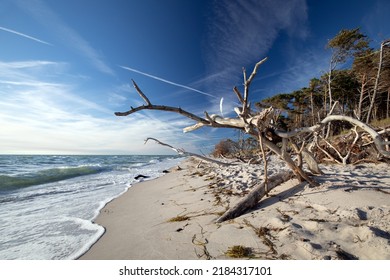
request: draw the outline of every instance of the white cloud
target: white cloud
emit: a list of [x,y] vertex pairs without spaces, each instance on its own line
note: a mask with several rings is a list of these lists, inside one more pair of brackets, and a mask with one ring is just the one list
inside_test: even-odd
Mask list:
[[212,73],[219,72],[226,69],[240,69],[243,65],[253,64],[265,56],[281,31],[285,30],[292,36],[305,37],[307,32],[304,24],[307,18],[307,8],[304,0],[300,0],[286,1],[282,0],[272,1],[216,1],[212,23],[210,27],[208,42],[206,53],[207,61]]
[[205,140],[195,134],[189,135],[184,135],[181,130],[184,125],[188,125],[187,121],[172,115],[155,117],[150,113],[145,114],[141,113],[130,117],[115,117],[112,110],[94,102],[85,97],[81,97],[76,86],[69,83],[61,82],[52,83],[44,78],[46,73],[59,66],[54,62],[34,61],[22,62],[0,63],[0,73],[4,74],[3,81],[0,81],[0,125],[1,129],[0,138],[0,153],[36,153],[66,154],[149,153],[166,153],[171,151],[157,145],[148,144],[144,147],[143,140],[148,137],[155,137],[179,147],[182,140],[189,143],[186,147],[193,147],[192,141]]
[[109,95],[109,100],[110,104],[112,104],[116,106],[124,105],[128,98],[120,94],[115,92],[111,92]]
[[28,61],[19,61],[9,62],[5,63],[0,61],[0,65],[1,67],[0,69],[6,69],[4,68],[11,69],[15,69],[32,68],[36,68],[40,66],[54,65],[58,65],[60,63],[50,61],[32,60]]
[[310,50],[308,49],[303,52],[298,52],[291,56],[289,61],[286,64],[286,69],[276,73],[271,73],[270,76],[259,77],[259,80],[266,79],[273,75],[277,76],[275,79],[273,76],[273,83],[267,87],[269,95],[274,95],[280,93],[288,93],[303,87],[308,87],[311,79],[314,78],[319,78],[328,70],[330,58],[330,54],[326,52],[323,48],[319,48]]
[[[213,11],[210,16],[209,30],[204,48],[206,65],[210,76],[215,78],[208,83],[208,91],[225,98],[224,104],[227,109],[234,107],[237,100],[231,90],[233,86],[241,84],[242,76],[242,72],[241,67],[253,65],[266,56],[281,32],[285,32],[291,37],[305,39],[308,33],[306,25],[307,17],[307,6],[305,0],[298,0],[286,1],[282,0],[264,1],[251,0],[245,1],[230,1],[215,1]],[[252,70],[248,68],[248,72]]]

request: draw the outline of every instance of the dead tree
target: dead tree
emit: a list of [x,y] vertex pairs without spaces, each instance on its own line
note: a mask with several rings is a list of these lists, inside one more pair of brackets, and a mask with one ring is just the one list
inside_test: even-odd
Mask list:
[[[376,131],[367,125],[353,118],[342,116],[329,115],[318,124],[310,127],[302,127],[288,132],[280,130],[272,124],[272,120],[276,111],[271,107],[260,112],[252,111],[249,100],[249,90],[251,83],[255,77],[258,69],[267,59],[267,57],[257,63],[248,78],[245,69],[243,69],[244,83],[244,94],[242,94],[236,86],[233,90],[242,106],[234,109],[237,115],[235,118],[226,118],[215,114],[209,115],[206,111],[204,117],[198,116],[179,107],[174,107],[152,104],[152,103],[133,80],[133,84],[136,90],[146,104],[135,108],[131,107],[129,111],[123,112],[116,112],[115,116],[127,116],[142,110],[152,110],[167,111],[177,113],[196,122],[195,124],[183,129],[183,132],[189,132],[204,127],[227,128],[238,129],[257,138],[262,147],[271,151],[282,159],[291,170],[295,177],[301,182],[305,181],[312,185],[318,185],[302,168],[302,164],[296,164],[289,153],[286,148],[289,143],[293,146],[297,147],[294,142],[294,138],[303,134],[312,134],[320,132],[323,127],[333,121],[346,121],[367,131],[373,139],[378,151],[385,157],[390,158],[390,153],[385,148],[387,144]],[[265,177],[263,183],[259,183],[248,196],[248,198],[241,201],[239,205],[233,208],[223,215],[230,218],[236,217],[254,206],[271,189],[283,183],[291,178],[290,173],[282,173],[273,176],[270,178]],[[301,149],[297,149],[300,157],[306,162],[310,171],[315,174],[321,173],[316,160],[303,145]],[[283,139],[283,145],[280,147],[271,141],[266,133],[271,129],[274,134]],[[167,146],[174,149],[172,146],[165,144]],[[218,219],[219,223],[224,219]],[[161,144],[165,143],[156,140]]]
[[187,127],[182,130],[185,132],[190,132],[205,126],[221,128],[232,128],[242,130],[246,133],[254,136],[262,142],[264,146],[272,151],[282,158],[291,169],[300,181],[307,181],[314,185],[315,183],[300,167],[296,165],[289,154],[283,151],[277,146],[265,137],[265,129],[271,127],[271,120],[274,115],[274,109],[271,107],[260,112],[255,112],[251,110],[249,100],[249,91],[250,85],[257,73],[258,67],[267,60],[267,57],[256,64],[251,75],[247,78],[245,69],[243,70],[244,78],[244,94],[243,96],[235,86],[234,91],[242,105],[241,108],[234,108],[238,116],[237,118],[226,118],[216,115],[210,115],[205,111],[205,117],[201,117],[184,110],[179,107],[173,107],[162,105],[153,105],[150,101],[133,80],[133,84],[136,90],[146,104],[135,108],[131,107],[130,111],[124,112],[116,112],[115,115],[120,116],[127,116],[142,110],[154,110],[174,112],[196,121],[194,125]]
[[383,48],[390,45],[390,39],[386,40],[381,43],[380,51],[380,55],[378,69],[377,75],[375,81],[374,91],[373,94],[368,111],[366,122],[368,123],[370,121],[371,115],[374,105],[376,101],[376,97],[378,89],[378,87],[381,71],[383,59]]
[[234,164],[219,161],[214,159],[203,156],[195,153],[187,152],[183,149],[179,148],[176,148],[166,143],[164,143],[154,138],[150,137],[145,140],[145,144],[150,140],[152,140],[159,144],[170,148],[180,155],[183,155],[195,157],[200,159],[203,160],[220,165],[225,166],[229,166]]

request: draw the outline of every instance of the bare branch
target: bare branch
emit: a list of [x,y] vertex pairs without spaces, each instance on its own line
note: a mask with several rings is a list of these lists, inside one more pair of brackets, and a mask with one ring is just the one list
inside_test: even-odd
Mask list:
[[[325,125],[333,121],[345,121],[350,123],[366,131],[373,139],[375,145],[379,153],[386,158],[390,158],[390,151],[386,151],[386,146],[389,142],[382,139],[380,131],[379,133],[367,124],[357,119],[351,117],[339,115],[330,115],[325,118],[318,124],[310,127],[305,127],[296,129],[292,131],[287,132],[275,130],[276,135],[282,138],[291,138],[299,135],[305,133],[310,133],[317,132]],[[317,145],[324,153],[326,153],[322,148],[321,149],[317,143]],[[335,160],[332,156],[331,159]]]
[[267,57],[256,63],[256,64],[249,78],[247,80],[246,76],[246,72],[244,67],[243,69],[244,81],[244,99],[242,103],[243,104],[242,111],[242,116],[245,118],[247,115],[249,107],[248,104],[249,92],[249,88],[252,81],[256,75],[257,73],[257,71],[260,65],[264,63],[268,58]]
[[145,144],[150,140],[152,140],[163,146],[166,146],[170,148],[176,152],[181,155],[184,155],[185,151],[183,149],[179,149],[172,146],[168,144],[162,142],[157,139],[150,137],[146,138],[148,139],[145,139],[144,145]]
[[335,102],[332,106],[328,114],[328,115],[332,115],[336,107],[339,103],[339,101],[335,101]]
[[299,135],[305,133],[312,133],[318,131],[322,128],[322,124],[318,124],[310,127],[306,127],[298,128],[288,132],[285,131],[275,130],[275,134],[280,137],[283,138],[291,138]]
[[318,186],[318,183],[316,182],[307,175],[300,167],[296,166],[294,162],[288,153],[284,152],[277,146],[266,138],[262,138],[263,142],[267,148],[268,148],[282,159],[294,173],[300,181],[307,181],[310,185],[314,186]]
[[390,129],[386,128],[384,129],[383,129],[379,131],[378,130],[378,134],[384,134],[390,132]]
[[184,128],[183,131],[185,133],[194,131],[208,125],[205,124],[203,123],[198,122],[200,123],[197,123],[194,125]]
[[131,110],[124,112],[115,112],[116,117],[117,116],[126,116],[142,110],[155,110],[164,111],[175,112],[180,114],[186,117],[196,121],[204,124],[209,125],[209,122],[206,120],[193,114],[182,109],[178,107],[174,107],[159,105],[155,105],[149,104],[151,105],[143,105],[135,108],[131,107]]
[[367,124],[360,121],[351,117],[345,116],[332,115],[327,117],[321,121],[321,124],[325,124],[332,121],[346,121],[366,131],[373,139],[375,145],[377,149],[380,154],[387,158],[390,158],[390,152],[386,150],[386,143],[382,138],[378,132],[377,132],[371,127]]
[[136,81],[132,80],[134,86],[141,98],[148,104],[146,105],[139,106],[135,108],[131,107],[131,110],[124,112],[115,112],[116,117],[117,116],[127,116],[136,112],[143,110],[153,110],[166,111],[178,113],[184,116],[204,125],[210,125],[210,122],[196,115],[182,109],[178,107],[173,107],[161,105],[152,105],[150,101],[147,97],[141,90],[135,82]]
[[135,88],[138,93],[144,100],[147,104],[147,105],[151,105],[151,103],[144,93],[141,90],[135,82],[136,81],[132,80],[134,88]]
[[233,90],[236,95],[241,103],[244,103],[244,100],[241,93],[239,91],[237,87],[234,87]]
[[240,119],[223,118],[217,115],[210,115],[205,111],[206,118],[202,118],[196,115],[182,109],[178,107],[174,107],[161,105],[153,105],[150,101],[133,80],[134,86],[139,94],[147,104],[135,108],[131,107],[130,111],[122,112],[115,112],[115,116],[127,116],[142,110],[155,110],[173,112],[180,114],[184,116],[197,122],[196,124],[185,128],[182,130],[185,132],[193,131],[200,128],[205,126],[218,127],[233,128],[244,129],[246,124]]
[[342,163],[341,162],[337,160],[332,156],[325,150],[320,146],[318,142],[318,137],[320,137],[316,135],[314,139],[316,145],[318,149],[324,153],[324,154],[328,156],[329,159],[334,161],[338,163]]
[[[326,145],[333,149],[341,160],[343,159],[343,156],[341,154],[330,142],[325,139],[327,138],[322,138],[321,136],[322,140],[323,141],[324,141]],[[337,161],[334,157],[331,157],[339,163],[341,163],[338,159]],[[330,155],[329,153],[328,155]]]
[[249,88],[249,84],[250,84],[257,73],[257,71],[261,64],[262,64],[267,61],[268,57],[267,57],[263,59],[256,64],[253,70],[253,71],[250,76],[246,82],[248,85]]
[[352,149],[356,144],[360,137],[360,136],[357,130],[357,129],[356,125],[353,130],[354,131],[356,136],[355,137],[346,156],[343,159],[343,164],[346,164],[348,159],[350,156],[352,152]]
[[319,131],[324,125],[333,121],[345,121],[359,127],[369,133],[372,138],[377,149],[380,154],[387,158],[390,158],[390,152],[386,151],[386,147],[387,142],[382,139],[381,135],[367,124],[354,118],[346,116],[338,115],[330,115],[325,118],[318,124],[311,127],[305,127],[296,129],[292,131],[287,132],[275,130],[275,134],[280,137],[285,138],[289,138],[297,136],[303,133],[311,133]]
[[215,160],[201,155],[189,152],[187,152],[183,149],[176,148],[168,144],[162,142],[154,138],[150,137],[146,139],[144,143],[146,144],[149,140],[152,140],[161,145],[166,146],[170,148],[176,152],[180,155],[184,155],[196,157],[209,162],[214,163],[225,166],[235,165],[233,164],[227,163]]
[[290,139],[290,144],[295,152],[297,153],[297,166],[302,167],[302,153],[304,145],[304,142],[303,144],[301,148],[301,149],[298,147],[296,143],[291,140],[293,139]]
[[242,67],[243,74],[244,84],[244,86],[247,81],[246,76],[246,71],[245,67]]

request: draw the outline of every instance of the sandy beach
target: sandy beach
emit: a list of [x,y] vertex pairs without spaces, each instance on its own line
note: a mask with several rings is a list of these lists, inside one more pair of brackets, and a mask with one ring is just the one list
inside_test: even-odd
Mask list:
[[[215,164],[201,163],[191,158],[180,164],[181,170],[173,170],[160,178],[135,184],[127,192],[104,207],[95,222],[103,226],[107,232],[79,259],[106,259],[169,260],[250,258],[269,259],[296,259],[300,260],[323,259],[390,259],[390,173],[388,164],[366,164],[346,166],[336,165],[320,165],[324,174],[315,178],[321,184],[317,187],[311,187],[294,179],[287,182],[271,191],[270,196],[262,199],[256,208],[237,218],[219,224],[215,222],[218,217],[245,195],[256,182],[262,178],[263,166],[242,164],[231,167],[221,167]],[[285,169],[283,162],[271,157],[269,171]]]

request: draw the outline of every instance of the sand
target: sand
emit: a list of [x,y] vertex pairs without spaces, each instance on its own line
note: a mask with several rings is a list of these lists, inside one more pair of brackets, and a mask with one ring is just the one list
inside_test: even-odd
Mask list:
[[[228,208],[235,204],[262,176],[263,169],[261,165],[240,164],[233,167],[221,167],[214,164],[199,163],[192,158],[180,164],[181,170],[171,172],[157,179],[136,184],[130,188],[126,193],[105,206],[95,222],[103,226],[106,232],[81,259],[177,260],[200,259],[229,259],[237,257],[244,259],[297,259],[301,260],[324,259],[390,259],[390,178],[389,165],[384,163],[378,165],[368,164],[353,166],[321,165],[324,174],[315,178],[321,184],[317,187],[311,187],[294,179],[287,182],[271,191],[270,196],[262,199],[256,208],[237,218],[218,224],[214,222]],[[270,174],[286,168],[283,163],[275,158],[269,158]]]

